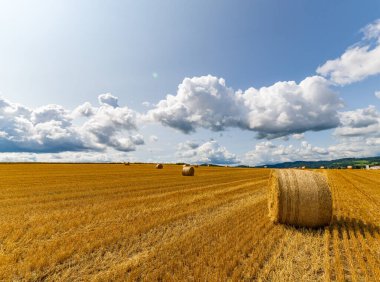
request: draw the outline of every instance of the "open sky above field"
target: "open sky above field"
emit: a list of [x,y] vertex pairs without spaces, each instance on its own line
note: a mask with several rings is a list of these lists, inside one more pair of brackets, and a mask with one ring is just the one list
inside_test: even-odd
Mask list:
[[299,160],[317,160],[351,157],[377,156],[380,152],[380,1],[370,1],[225,1],[35,1],[3,0],[0,6],[0,161],[91,161],[204,162],[254,165]]

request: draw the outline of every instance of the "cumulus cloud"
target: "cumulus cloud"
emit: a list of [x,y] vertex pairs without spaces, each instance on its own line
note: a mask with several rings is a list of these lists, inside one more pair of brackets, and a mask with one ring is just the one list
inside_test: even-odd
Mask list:
[[147,115],[148,119],[160,122],[164,125],[177,129],[185,133],[195,132],[197,128],[203,128],[215,131],[221,131],[228,127],[236,127],[257,132],[259,138],[275,138],[295,134],[299,134],[309,130],[315,131],[337,127],[339,123],[337,111],[343,104],[336,94],[329,87],[329,81],[319,76],[308,77],[298,84],[293,81],[279,82],[271,86],[258,89],[252,87],[245,91],[235,91],[231,88],[227,87],[224,79],[209,75],[200,77],[185,78],[179,86],[176,95],[167,95],[165,99],[160,101],[153,110],[148,111]]
[[133,131],[137,129],[136,122],[136,113],[127,107],[111,107],[103,104],[98,108],[96,109],[96,113],[89,118],[80,128],[80,132],[82,132],[83,136],[87,143],[91,144],[93,148],[104,149],[107,147],[111,147],[121,151],[131,151],[135,150],[135,145],[141,145],[142,143],[139,137],[137,139],[129,135],[124,137],[123,133]]
[[85,103],[77,107],[73,110],[71,114],[73,118],[84,117],[89,117],[95,114],[96,110],[89,102],[85,102]]
[[338,58],[333,60],[329,60],[321,66],[317,68],[317,73],[330,78],[335,84],[344,85],[359,81],[369,76],[375,75],[380,73],[380,19],[379,19],[368,25],[362,30],[363,34],[363,39],[356,44],[350,47]]
[[230,88],[226,87],[225,82],[222,78],[219,78],[209,75],[207,76],[189,78],[185,78],[182,83],[178,86],[178,91],[176,96],[171,95],[167,95],[166,99],[162,100],[157,104],[155,109],[149,111],[148,116],[155,120],[160,122],[165,125],[178,129],[185,133],[194,132],[198,126],[216,131],[220,131],[229,126],[238,126],[239,120],[241,116],[241,106],[234,93]]
[[[71,151],[104,150],[111,148],[121,151],[130,151],[135,150],[136,146],[144,144],[143,136],[139,134],[134,135],[131,133],[137,130],[136,123],[136,113],[128,108],[117,106],[117,98],[109,94],[103,94],[99,96],[100,107],[94,107],[89,103],[84,104],[71,111],[65,109],[61,106],[57,105],[46,105],[35,109],[31,109],[0,97],[0,146],[2,152],[56,152]],[[82,124],[75,124],[76,118],[85,118]]]
[[376,91],[375,94],[375,95],[379,100],[380,98],[380,91]]
[[305,141],[301,142],[300,146],[290,145],[283,145],[285,144],[276,145],[269,141],[257,143],[253,151],[246,152],[244,160],[249,164],[255,165],[270,164],[284,162],[288,162],[300,160],[305,160],[303,161],[312,160],[316,160],[328,157],[328,150],[320,147],[314,146]]
[[353,157],[366,157],[380,155],[380,113],[373,105],[366,108],[358,109],[339,113],[340,121],[340,126],[335,129],[333,134],[336,138],[336,144],[325,147],[314,146],[304,140],[298,144],[292,144],[288,145],[280,144],[276,144],[270,141],[258,143],[252,150],[245,154],[243,161],[249,164],[254,165],[271,164],[275,163],[297,161],[302,160],[306,161],[325,160]]
[[341,126],[335,129],[334,134],[340,137],[361,137],[365,138],[373,136],[377,136],[380,137],[380,113],[375,107],[371,105],[366,108],[362,109],[358,109],[351,111],[341,112],[340,114]]
[[86,149],[86,145],[82,142],[78,132],[74,129],[68,112],[58,105],[47,105],[33,110],[0,97],[0,143],[1,151],[6,152],[18,152],[22,151],[31,152],[55,152],[69,149],[74,151]]
[[71,152],[49,153],[40,153],[24,152],[0,153],[0,162],[64,162],[82,163],[85,162],[102,162],[106,163],[111,162],[117,162],[136,161],[135,157],[123,152],[111,151],[104,152]]
[[177,150],[177,155],[181,160],[199,163],[227,164],[233,164],[240,163],[236,155],[228,151],[225,147],[220,145],[217,141],[213,140],[201,144],[191,141],[187,141],[178,145]]
[[329,160],[342,158],[361,157],[368,157],[378,155],[380,154],[380,138],[376,137],[365,138],[359,137],[342,139],[338,143],[325,148],[316,146],[314,146],[306,141],[303,141],[297,145],[289,144],[291,145],[278,144],[268,141],[258,143],[254,148],[254,149],[246,153],[243,159],[243,162],[251,165],[257,165],[272,164],[284,162],[303,161]]
[[251,88],[241,94],[244,103],[248,108],[248,129],[257,131],[260,138],[274,138],[284,136],[291,134],[299,134],[308,131],[317,131],[336,127],[339,123],[337,110],[342,106],[342,102],[338,97],[336,93],[329,88],[329,84],[324,78],[317,76],[313,76],[305,79],[298,84],[293,81],[283,82],[278,82],[271,86],[258,89]]
[[105,93],[107,94],[102,94],[98,96],[98,98],[99,104],[103,105],[107,105],[115,108],[118,107],[118,98],[110,94],[111,93]]

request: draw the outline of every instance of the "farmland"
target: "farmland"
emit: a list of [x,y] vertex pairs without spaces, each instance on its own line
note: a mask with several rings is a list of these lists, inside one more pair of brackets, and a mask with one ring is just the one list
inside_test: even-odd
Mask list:
[[267,200],[269,169],[243,169],[212,167],[198,167],[194,177],[181,177],[181,166],[167,165],[161,170],[154,169],[154,165],[85,164],[1,164],[0,169],[0,281],[25,280],[85,280],[98,281],[121,280],[200,280],[217,281],[232,280],[291,281],[329,280],[348,281],[376,281],[380,276],[380,172],[359,170],[319,170],[327,175],[333,197],[333,220],[331,226],[318,229],[304,229],[272,224],[267,217]]

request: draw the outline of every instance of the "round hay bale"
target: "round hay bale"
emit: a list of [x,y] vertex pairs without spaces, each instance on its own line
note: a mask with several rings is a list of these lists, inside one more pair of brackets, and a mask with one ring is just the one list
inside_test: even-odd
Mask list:
[[129,162],[125,162],[124,165],[129,166],[131,164]]
[[332,213],[332,201],[331,192],[324,174],[309,171],[284,169],[280,170],[272,171],[269,182],[269,195],[268,199],[269,217],[273,222],[307,227],[316,227],[330,224]]
[[185,176],[194,176],[195,171],[194,167],[188,166],[190,167],[183,167],[182,171],[182,175]]
[[198,165],[193,166],[196,168],[198,168]]
[[163,169],[163,165],[161,164],[156,164],[156,169]]

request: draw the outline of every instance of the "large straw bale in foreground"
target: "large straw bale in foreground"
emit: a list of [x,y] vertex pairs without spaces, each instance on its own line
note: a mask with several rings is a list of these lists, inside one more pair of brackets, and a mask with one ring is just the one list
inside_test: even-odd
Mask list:
[[328,186],[325,176],[320,173],[302,170],[295,170],[285,169],[281,170],[272,171],[270,178],[268,203],[269,205],[269,217],[273,222],[309,227],[316,227],[330,224],[332,214],[332,203],[331,192]]
[[195,173],[194,167],[188,166],[190,167],[183,167],[182,171],[182,175],[185,176],[194,176],[194,171]]

